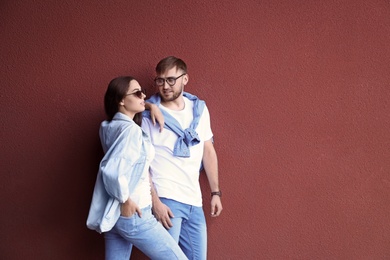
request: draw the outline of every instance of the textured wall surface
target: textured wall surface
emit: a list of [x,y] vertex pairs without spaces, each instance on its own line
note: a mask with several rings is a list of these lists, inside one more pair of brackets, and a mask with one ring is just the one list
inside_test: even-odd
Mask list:
[[[98,135],[99,124],[105,117],[103,111],[103,96],[108,82],[116,76],[129,74],[137,78],[149,95],[155,91],[152,85],[155,64],[163,57],[174,54],[188,63],[190,80],[186,90],[205,99],[210,111],[220,167],[220,182],[223,193],[224,212],[217,220],[209,217],[209,190],[205,176],[201,175],[209,237],[209,259],[390,259],[390,114],[390,4],[384,0],[296,1],[269,0],[187,1],[160,0],[128,1],[24,1],[3,1],[0,5],[0,54],[1,154],[0,209],[0,259],[104,259],[103,236],[86,228],[85,224],[99,161],[102,155]],[[144,259],[143,255],[135,250],[133,259]]]

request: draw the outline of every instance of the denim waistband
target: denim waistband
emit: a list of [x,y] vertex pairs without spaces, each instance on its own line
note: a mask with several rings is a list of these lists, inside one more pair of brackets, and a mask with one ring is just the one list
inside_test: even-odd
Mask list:
[[141,209],[142,212],[149,211],[151,211],[152,206],[150,205]]

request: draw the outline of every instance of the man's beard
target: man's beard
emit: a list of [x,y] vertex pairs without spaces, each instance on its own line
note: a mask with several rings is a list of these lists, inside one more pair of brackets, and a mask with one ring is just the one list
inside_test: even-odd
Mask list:
[[172,97],[168,98],[164,97],[166,96],[160,95],[162,98],[164,102],[168,102],[173,101],[180,97],[183,91],[183,86],[181,86],[180,91],[174,92],[173,91]]

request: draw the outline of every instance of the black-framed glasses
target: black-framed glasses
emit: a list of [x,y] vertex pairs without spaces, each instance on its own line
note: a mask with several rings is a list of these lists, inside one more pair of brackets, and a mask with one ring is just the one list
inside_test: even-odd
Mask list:
[[139,98],[142,99],[143,95],[145,95],[145,93],[146,93],[144,89],[140,89],[142,90],[138,90],[132,93],[126,94],[126,96],[131,95],[135,95]]
[[171,85],[171,87],[176,84],[176,80],[185,75],[187,74],[185,73],[181,74],[180,76],[176,77],[171,77],[163,78],[159,77],[155,78],[155,81],[154,79],[156,85],[159,86],[164,86],[165,82],[167,82],[170,87]]

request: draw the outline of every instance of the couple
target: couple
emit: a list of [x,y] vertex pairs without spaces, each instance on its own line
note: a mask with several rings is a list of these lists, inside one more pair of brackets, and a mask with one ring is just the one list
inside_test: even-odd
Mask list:
[[[145,95],[138,82],[133,77],[119,77],[112,80],[107,89],[104,100],[105,109],[108,119],[101,124],[99,133],[105,155],[101,162],[95,186],[87,223],[88,228],[105,233],[105,249],[106,259],[129,259],[133,244],[151,259],[207,259],[207,241],[206,224],[202,204],[202,197],[199,182],[199,171],[203,167],[207,175],[211,191],[211,213],[213,217],[219,216],[222,210],[218,180],[217,156],[213,145],[209,113],[204,101],[182,90],[189,80],[186,64],[180,59],[170,56],[160,61],[156,67],[155,83],[159,90],[159,94],[155,94],[145,103]],[[156,126],[155,119],[161,124]],[[145,112],[145,106],[150,110]]]

